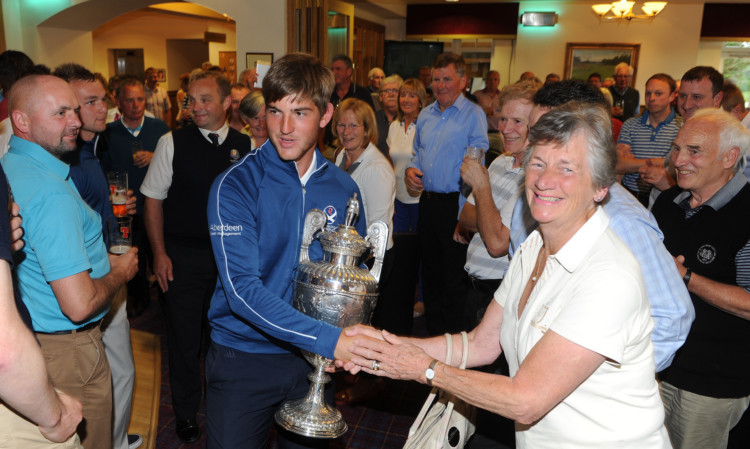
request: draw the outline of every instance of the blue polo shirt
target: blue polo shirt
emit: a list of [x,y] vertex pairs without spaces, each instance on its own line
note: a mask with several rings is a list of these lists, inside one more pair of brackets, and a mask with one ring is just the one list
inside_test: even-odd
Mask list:
[[[682,117],[677,117],[672,110],[668,117],[654,128],[649,122],[649,112],[645,111],[642,115],[630,118],[622,126],[617,143],[629,144],[632,155],[638,159],[657,158],[665,158],[671,150],[671,145],[682,125]],[[629,173],[624,176],[622,184],[630,190],[648,193],[652,186],[641,181],[639,173]]]
[[10,141],[10,149],[1,162],[24,221],[24,259],[17,265],[18,285],[21,296],[31,315],[33,328],[38,332],[51,332],[75,329],[104,317],[106,309],[84,322],[74,323],[63,314],[49,282],[67,277],[85,271],[94,279],[107,275],[110,268],[106,248],[102,239],[102,225],[100,216],[84,202],[69,175],[69,166],[35,143],[13,136]]
[[434,102],[422,110],[416,122],[417,128],[414,143],[415,155],[407,168],[416,167],[423,172],[422,183],[426,191],[443,193],[458,192],[460,188],[460,169],[467,146],[477,146],[486,150],[489,146],[486,117],[481,107],[467,100],[464,95],[459,95],[452,105],[441,111],[438,102]]

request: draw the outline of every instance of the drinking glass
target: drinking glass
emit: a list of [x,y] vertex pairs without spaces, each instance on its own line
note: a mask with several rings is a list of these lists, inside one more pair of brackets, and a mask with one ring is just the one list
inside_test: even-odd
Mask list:
[[133,158],[135,161],[136,155],[138,152],[143,151],[143,144],[140,140],[136,140],[131,143],[131,149]]
[[116,217],[124,217],[128,215],[125,204],[127,201],[128,179],[128,173],[125,171],[110,171],[107,175],[109,185],[110,197],[113,207],[113,212]]
[[127,216],[123,217],[116,217],[108,217],[107,221],[109,240],[109,252],[113,254],[120,255],[129,251],[132,246],[133,239],[132,236],[132,217]]
[[[480,147],[476,146],[468,146],[465,152],[464,159],[468,159],[473,160],[481,164],[484,153],[484,149]],[[462,195],[468,198],[472,191],[472,187],[466,183],[461,180],[461,185],[460,190]]]

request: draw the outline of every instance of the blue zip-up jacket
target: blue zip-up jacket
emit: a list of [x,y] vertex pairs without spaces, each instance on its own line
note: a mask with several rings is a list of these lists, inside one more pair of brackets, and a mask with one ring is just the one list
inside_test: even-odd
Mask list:
[[[306,316],[292,307],[292,273],[298,261],[305,216],[310,209],[317,208],[327,213],[329,224],[338,225],[344,223],[347,202],[354,192],[361,198],[357,185],[347,174],[327,161],[316,148],[316,168],[304,188],[301,184],[295,163],[281,160],[270,140],[259,148],[255,149],[216,178],[211,189],[208,206],[209,232],[219,274],[219,278],[208,312],[212,341],[251,354],[276,354],[289,352],[295,347],[310,351],[332,359],[341,329]],[[322,260],[323,250],[317,239],[309,248],[310,260]],[[356,222],[356,230],[364,236],[366,232],[364,209],[360,202],[361,215]]]

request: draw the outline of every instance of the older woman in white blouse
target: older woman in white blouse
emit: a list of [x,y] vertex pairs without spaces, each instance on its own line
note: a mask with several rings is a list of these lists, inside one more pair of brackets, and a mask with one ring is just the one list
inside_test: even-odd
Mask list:
[[339,104],[332,119],[332,128],[334,136],[343,151],[339,151],[335,162],[338,167],[349,173],[359,187],[368,225],[374,221],[381,220],[389,226],[389,237],[387,249],[392,249],[393,220],[395,191],[395,179],[393,168],[376,146],[378,136],[374,113],[368,104],[355,98],[349,98]]
[[569,105],[545,114],[530,131],[526,171],[525,194],[539,227],[519,248],[503,281],[479,326],[469,334],[469,367],[490,364],[503,350],[510,366],[510,377],[474,371],[457,369],[462,345],[460,336],[453,336],[453,360],[445,360],[445,338],[417,339],[399,337],[362,326],[356,331],[384,339],[380,342],[358,341],[353,349],[360,357],[354,360],[366,372],[435,385],[475,405],[515,420],[517,448],[608,448],[659,449],[671,447],[663,424],[664,413],[654,374],[653,349],[650,338],[652,323],[639,266],[632,254],[608,227],[609,219],[599,203],[604,202],[613,179],[616,160],[608,112],[599,106]]

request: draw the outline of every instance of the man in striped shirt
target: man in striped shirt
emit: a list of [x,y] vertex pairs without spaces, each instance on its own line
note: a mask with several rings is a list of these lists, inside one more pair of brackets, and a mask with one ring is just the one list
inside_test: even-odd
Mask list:
[[497,157],[486,170],[481,163],[465,159],[461,167],[462,180],[473,188],[473,192],[469,197],[460,214],[457,231],[461,230],[475,233],[472,238],[463,237],[461,232],[455,232],[454,240],[468,245],[465,268],[467,275],[467,283],[463,306],[462,329],[472,330],[480,321],[501,282],[509,263],[508,250],[511,214],[502,215],[501,211],[506,203],[514,203],[520,194],[524,176],[523,161],[529,127],[529,115],[533,105],[532,99],[537,90],[533,83],[521,82],[506,87],[498,94],[498,126],[505,142],[505,154]]
[[666,74],[660,73],[652,76],[647,82],[645,96],[647,110],[641,115],[628,119],[622,126],[617,143],[618,160],[617,167],[617,173],[623,175],[622,184],[647,207],[649,196],[652,186],[642,180],[638,170],[645,166],[663,166],[665,158],[669,152],[673,141],[682,124],[682,119],[670,108],[670,103],[676,96],[676,84],[673,78]]

